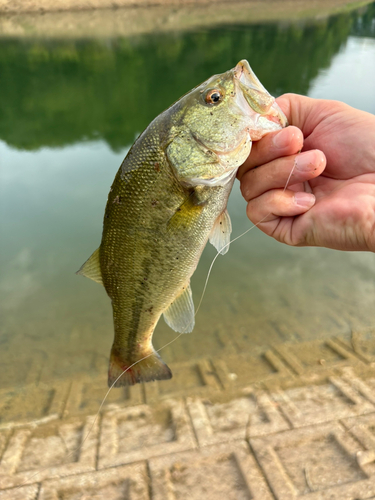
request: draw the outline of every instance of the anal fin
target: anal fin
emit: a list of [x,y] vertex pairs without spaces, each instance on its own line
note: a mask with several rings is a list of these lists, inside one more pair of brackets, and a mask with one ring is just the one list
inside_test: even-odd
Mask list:
[[163,313],[165,322],[174,330],[181,333],[189,333],[193,330],[195,322],[195,317],[194,304],[192,298],[190,283],[185,287],[183,288],[180,294]]

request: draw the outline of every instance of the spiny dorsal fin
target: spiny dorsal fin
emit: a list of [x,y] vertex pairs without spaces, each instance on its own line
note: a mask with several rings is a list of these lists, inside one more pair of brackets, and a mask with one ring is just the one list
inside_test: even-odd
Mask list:
[[230,237],[232,229],[231,220],[227,210],[225,210],[216,220],[210,234],[209,239],[210,243],[223,255],[229,250]]
[[76,274],[84,276],[102,285],[103,283],[100,265],[99,256],[99,248],[97,248],[90,257],[81,267],[76,273]]
[[177,297],[163,314],[165,322],[174,330],[181,333],[189,333],[193,330],[195,321],[194,316],[194,306],[190,284],[190,283],[182,290],[182,293]]

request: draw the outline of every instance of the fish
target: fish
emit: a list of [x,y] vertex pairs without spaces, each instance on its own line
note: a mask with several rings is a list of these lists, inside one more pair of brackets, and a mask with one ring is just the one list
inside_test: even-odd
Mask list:
[[228,251],[232,227],[226,204],[238,170],[250,154],[252,142],[261,139],[266,133],[278,130],[287,125],[287,119],[273,98],[262,85],[246,60],[241,60],[233,69],[213,76],[187,93],[154,119],[133,144],[118,170],[108,196],[104,217],[101,244],[77,272],[103,285],[113,305],[114,339],[110,355],[108,374],[108,385],[118,387],[149,381],[171,379],[172,372],[152,346],[152,335],[161,315],[169,326],[178,333],[189,333],[194,329],[195,313],[190,282],[204,248],[208,240],[222,255]]

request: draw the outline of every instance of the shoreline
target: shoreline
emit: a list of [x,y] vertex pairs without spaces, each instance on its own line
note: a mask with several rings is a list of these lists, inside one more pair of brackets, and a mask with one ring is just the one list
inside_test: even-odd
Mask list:
[[371,0],[359,1],[335,0],[271,0],[266,2],[261,0],[251,0],[239,2],[226,2],[222,0],[201,0],[199,3],[193,0],[136,0],[118,0],[114,2],[110,0],[0,0],[0,37],[81,38],[122,36],[127,37],[151,33],[180,31],[209,28],[222,25],[251,24],[269,22],[285,22],[314,19],[324,19],[331,15],[354,10],[371,3]]

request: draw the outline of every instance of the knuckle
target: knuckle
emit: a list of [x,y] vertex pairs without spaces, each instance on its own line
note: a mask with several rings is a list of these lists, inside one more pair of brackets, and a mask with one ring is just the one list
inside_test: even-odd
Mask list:
[[244,198],[246,199],[247,192],[246,181],[243,177],[240,182],[240,190],[243,197]]
[[270,204],[275,205],[279,203],[280,201],[280,190],[270,190],[268,194]]
[[246,213],[248,218],[253,222],[256,216],[256,209],[255,204],[251,201],[247,204]]
[[251,186],[251,182],[248,173],[246,173],[242,178],[240,182],[240,190],[243,197],[248,202],[251,198],[252,191]]

